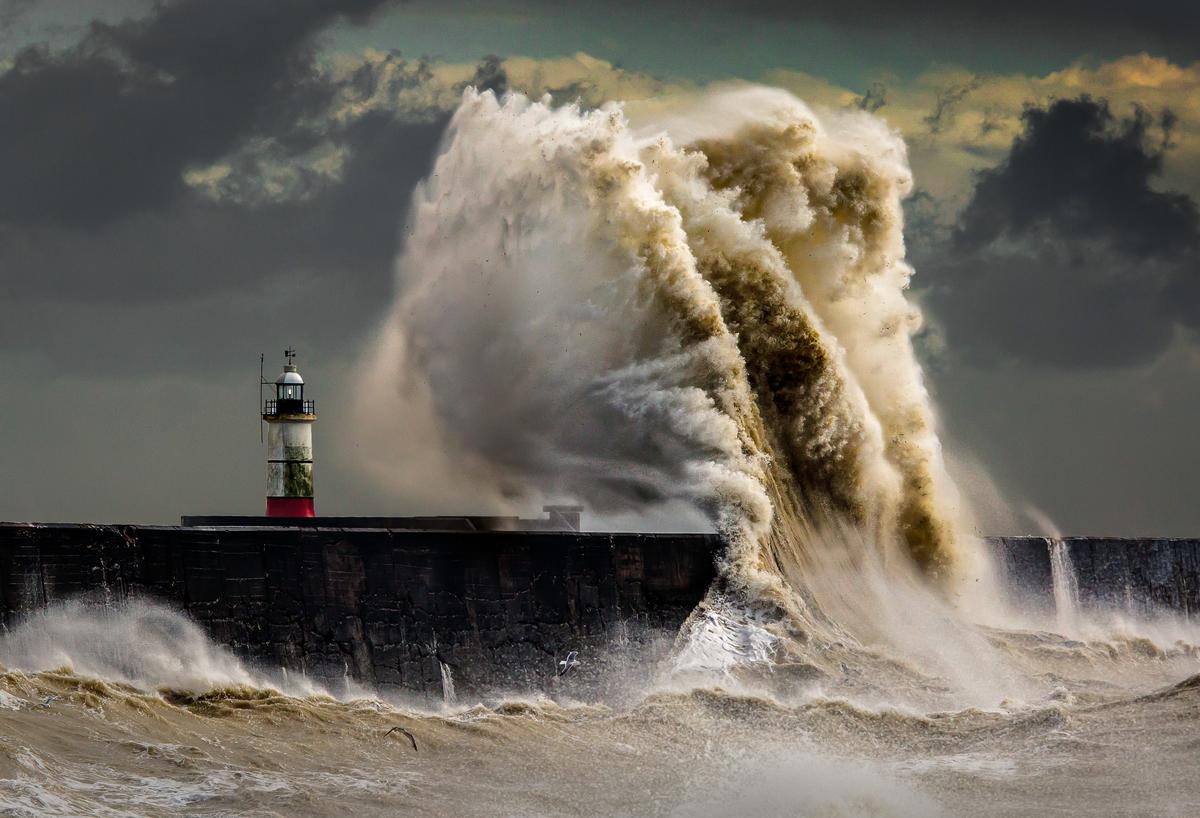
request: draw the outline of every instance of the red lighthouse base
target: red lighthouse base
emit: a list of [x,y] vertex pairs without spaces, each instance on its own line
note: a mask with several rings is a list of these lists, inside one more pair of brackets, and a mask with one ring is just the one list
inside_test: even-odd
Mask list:
[[284,497],[268,497],[266,501],[266,516],[274,517],[310,518],[315,516],[314,498]]

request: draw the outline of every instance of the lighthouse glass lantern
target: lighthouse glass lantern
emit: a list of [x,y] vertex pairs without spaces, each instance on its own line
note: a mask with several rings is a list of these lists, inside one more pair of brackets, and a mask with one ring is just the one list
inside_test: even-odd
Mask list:
[[268,517],[315,517],[313,479],[312,425],[317,418],[313,401],[304,398],[304,381],[293,361],[296,354],[290,349],[285,352],[287,362],[282,373],[275,381],[275,398],[265,402],[262,418],[268,425],[267,448],[267,486],[266,513]]

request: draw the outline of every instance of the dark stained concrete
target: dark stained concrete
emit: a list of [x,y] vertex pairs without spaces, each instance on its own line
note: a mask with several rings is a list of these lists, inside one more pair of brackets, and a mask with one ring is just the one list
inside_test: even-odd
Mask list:
[[1072,572],[1079,590],[1080,606],[1085,610],[1118,610],[1137,616],[1148,616],[1168,612],[1190,619],[1200,619],[1200,539],[1143,539],[1088,537],[996,537],[989,541],[1010,592],[1025,604],[1043,612],[1054,612],[1052,549],[1060,548],[1066,559],[1062,564]]
[[156,597],[188,612],[215,640],[266,668],[284,667],[323,680],[351,679],[380,688],[399,688],[442,697],[444,664],[460,693],[502,688],[539,689],[552,682],[557,662],[575,649],[582,663],[572,675],[597,682],[622,664],[651,662],[661,656],[714,578],[714,553],[721,543],[711,535],[603,534],[560,531],[436,531],[305,527],[199,528],[0,523],[0,617],[10,627],[24,613],[86,593],[103,602],[139,595]]
[[[578,689],[611,686],[634,670],[650,674],[715,578],[714,560],[724,545],[716,535],[583,533],[577,531],[433,530],[305,525],[182,527],[0,523],[0,620],[9,628],[31,611],[83,595],[103,605],[135,596],[154,597],[186,612],[217,641],[260,667],[300,672],[325,682],[350,680],[382,690],[402,690],[441,699],[451,678],[458,693],[541,689],[568,684],[555,676],[557,663],[575,650],[581,663],[568,679]],[[1075,574],[1083,608],[1114,608],[1140,615],[1165,610],[1200,619],[1200,540],[1006,537],[989,540],[1008,590],[1024,607],[1054,612],[1052,549],[1063,549]]]

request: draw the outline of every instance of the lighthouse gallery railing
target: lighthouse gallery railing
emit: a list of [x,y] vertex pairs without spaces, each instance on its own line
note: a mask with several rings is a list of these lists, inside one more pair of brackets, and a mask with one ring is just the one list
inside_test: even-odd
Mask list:
[[263,411],[264,417],[288,414],[315,414],[315,402],[311,400],[295,400],[287,399],[279,400],[273,399],[265,401]]

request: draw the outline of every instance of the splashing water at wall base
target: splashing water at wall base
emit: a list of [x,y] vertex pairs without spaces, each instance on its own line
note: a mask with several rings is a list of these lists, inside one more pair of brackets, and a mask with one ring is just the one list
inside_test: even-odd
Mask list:
[[27,670],[65,669],[72,673],[146,690],[195,691],[242,688],[249,689],[272,687],[294,696],[329,695],[324,689],[295,674],[273,676],[251,670],[227,650],[215,644],[192,620],[159,603],[139,598],[119,603],[100,603],[81,600],[34,613],[18,626],[0,636],[0,662],[9,669]]

